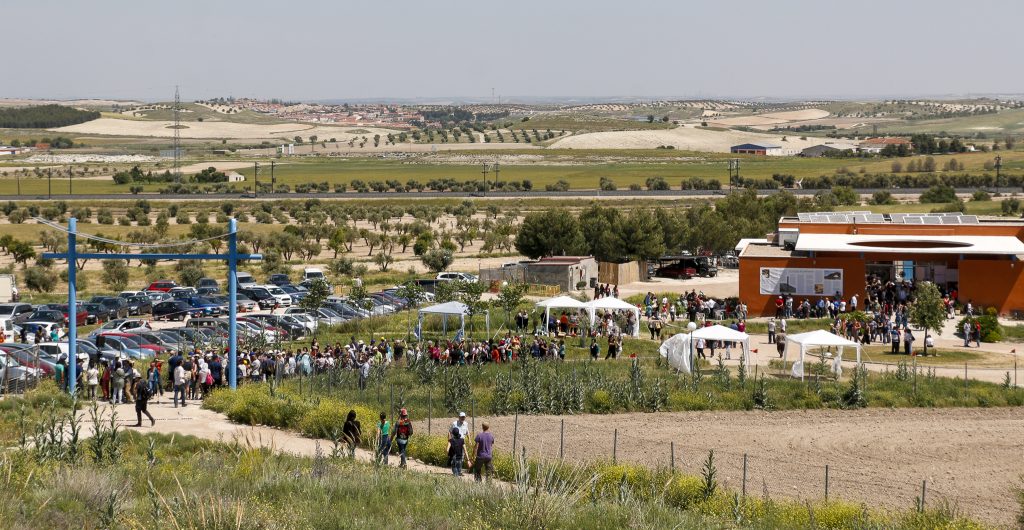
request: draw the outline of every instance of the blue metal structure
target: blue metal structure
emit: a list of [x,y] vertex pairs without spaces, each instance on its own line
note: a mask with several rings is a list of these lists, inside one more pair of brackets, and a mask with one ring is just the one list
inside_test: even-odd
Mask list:
[[[229,334],[228,373],[230,389],[235,389],[237,385],[237,265],[239,260],[262,260],[261,254],[237,254],[237,221],[233,218],[229,220],[228,243],[228,254],[222,254],[130,253],[79,253],[76,248],[77,236],[77,219],[73,217],[68,220],[68,249],[66,253],[44,253],[41,257],[49,259],[66,259],[68,264],[69,297],[69,339],[68,343],[69,359],[68,373],[70,393],[75,394],[77,381],[77,320],[76,259],[115,259],[226,260],[228,265],[229,299]],[[180,246],[190,244],[186,242]]]

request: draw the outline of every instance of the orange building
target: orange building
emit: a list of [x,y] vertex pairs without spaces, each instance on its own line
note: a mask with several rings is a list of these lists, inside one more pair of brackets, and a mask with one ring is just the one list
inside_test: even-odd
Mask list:
[[1024,253],[1024,220],[998,218],[986,219],[960,214],[873,214],[869,212],[805,213],[780,219],[777,231],[765,239],[743,240],[736,248],[739,259],[739,295],[751,315],[775,315],[775,301],[780,294],[791,294],[795,306],[807,298],[813,306],[820,298],[864,299],[866,275],[872,274],[886,280],[932,281],[947,293],[957,289],[960,302],[972,301],[975,306],[996,307],[1002,315],[1024,309],[1024,264],[1018,260]]

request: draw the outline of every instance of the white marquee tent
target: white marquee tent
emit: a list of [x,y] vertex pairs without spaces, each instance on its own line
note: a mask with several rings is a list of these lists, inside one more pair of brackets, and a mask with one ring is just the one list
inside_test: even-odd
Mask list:
[[817,330],[809,332],[786,336],[786,346],[783,359],[785,365],[790,343],[798,344],[800,348],[800,360],[794,363],[792,370],[793,377],[804,378],[804,361],[806,353],[809,347],[817,346],[830,347],[837,347],[837,352],[833,359],[833,371],[837,376],[841,375],[841,365],[844,348],[851,347],[856,348],[857,365],[861,364],[861,347],[859,343],[844,338],[824,330]]
[[[422,324],[425,316],[434,314],[442,316],[443,333],[447,336],[447,320],[449,316],[458,316],[460,325],[458,336],[464,336],[465,328],[465,318],[469,313],[469,309],[467,305],[457,301],[453,301],[422,308],[418,312],[417,336],[422,338]],[[489,313],[485,311],[485,323],[488,336],[489,336]]]
[[692,350],[691,348],[690,335],[685,333],[679,333],[667,339],[660,345],[659,350],[662,357],[665,357],[670,366],[685,373],[691,373]]
[[535,306],[544,308],[545,313],[544,324],[544,329],[547,330],[550,319],[550,313],[552,308],[576,309],[582,309],[586,307],[586,304],[568,296],[559,296],[557,297],[551,298],[538,302]]
[[690,334],[691,348],[691,353],[693,350],[693,342],[699,339],[730,342],[736,342],[741,344],[743,361],[746,368],[749,372],[750,364],[749,339],[749,334],[717,324],[712,326],[697,328]]
[[614,297],[606,297],[593,300],[583,305],[589,313],[591,324],[595,325],[596,309],[613,310],[628,310],[634,313],[636,325],[634,327],[633,337],[639,336],[640,320],[640,312],[639,308],[629,303]]

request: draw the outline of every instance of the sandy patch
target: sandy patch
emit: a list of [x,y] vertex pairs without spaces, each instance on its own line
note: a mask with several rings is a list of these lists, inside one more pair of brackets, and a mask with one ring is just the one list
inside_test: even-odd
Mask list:
[[787,111],[761,114],[749,116],[741,116],[716,120],[713,124],[725,126],[757,126],[776,125],[783,124],[794,121],[817,120],[829,116],[830,112],[820,109],[806,109],[802,110]]
[[[728,152],[731,146],[743,143],[758,142],[783,146],[784,148],[798,150],[821,143],[819,139],[800,140],[798,136],[788,135],[750,133],[739,131],[722,131],[690,126],[686,126],[667,130],[631,131],[618,131],[587,133],[561,139],[552,144],[551,148],[588,149],[649,149],[664,145],[673,145],[676,149],[707,152]],[[788,141],[781,141],[785,135]]]
[[[614,429],[618,429],[617,459],[655,466],[669,466],[670,442],[675,442],[676,468],[697,475],[709,449],[714,449],[721,482],[738,492],[742,485],[743,453],[749,454],[747,491],[749,495],[818,500],[824,497],[824,465],[830,465],[829,498],[863,502],[871,506],[908,510],[927,479],[927,503],[933,507],[946,498],[968,515],[990,523],[1009,525],[1018,509],[1011,490],[1024,470],[1024,446],[1018,434],[1024,430],[1024,414],[1017,408],[992,409],[874,409],[854,411],[824,410],[772,412],[713,412],[566,416],[565,421],[565,458],[576,462],[611,458]],[[558,458],[560,416],[519,416],[518,444],[531,455]],[[488,418],[499,448],[510,450],[514,419],[510,417]],[[448,424],[437,420],[433,425],[435,431]]]
[[[289,123],[266,125],[211,121],[189,122],[180,131],[180,137],[201,139],[218,138],[247,139],[290,139],[295,136],[301,136],[305,139],[312,135],[317,135],[321,141],[333,138],[346,142],[355,135],[346,132],[345,128],[311,124]],[[167,121],[124,120],[113,118],[101,118],[85,123],[53,129],[58,132],[74,134],[87,134],[170,138],[174,136],[173,122]],[[376,128],[366,134],[370,139],[375,134],[387,135],[391,130]]]

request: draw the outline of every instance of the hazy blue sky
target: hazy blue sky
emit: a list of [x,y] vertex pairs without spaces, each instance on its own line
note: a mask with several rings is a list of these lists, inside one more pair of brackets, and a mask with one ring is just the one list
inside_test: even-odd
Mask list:
[[4,50],[0,71],[0,97],[92,97],[169,99],[178,83],[186,100],[229,95],[297,99],[490,97],[492,88],[506,98],[515,96],[828,97],[1024,92],[1024,69],[1020,68],[1024,1],[909,1],[905,0],[838,2],[823,0],[734,1],[482,0],[356,1],[35,0],[5,3],[0,11],[0,29]]

